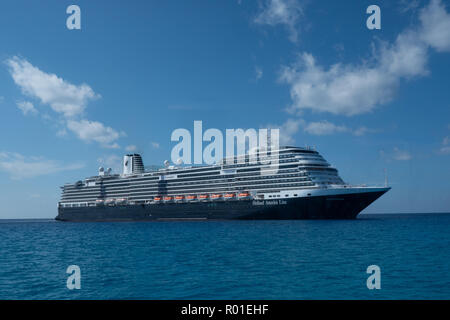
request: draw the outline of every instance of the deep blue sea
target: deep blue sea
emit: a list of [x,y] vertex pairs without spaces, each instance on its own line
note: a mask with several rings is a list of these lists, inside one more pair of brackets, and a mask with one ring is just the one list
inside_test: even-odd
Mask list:
[[[0,299],[450,299],[450,214],[415,214],[411,215],[362,215],[356,220],[342,221],[233,221],[177,222],[102,223],[67,223],[50,220],[0,220]],[[81,272],[81,290],[69,290],[66,286],[68,265],[79,265]],[[381,272],[381,290],[369,290],[366,285],[368,265],[379,265]]]

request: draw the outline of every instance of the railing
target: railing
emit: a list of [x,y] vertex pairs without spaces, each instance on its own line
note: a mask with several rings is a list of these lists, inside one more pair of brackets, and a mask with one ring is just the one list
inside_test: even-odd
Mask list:
[[76,207],[83,207],[94,206],[97,204],[94,202],[76,202],[74,203],[58,203],[59,207],[65,208]]

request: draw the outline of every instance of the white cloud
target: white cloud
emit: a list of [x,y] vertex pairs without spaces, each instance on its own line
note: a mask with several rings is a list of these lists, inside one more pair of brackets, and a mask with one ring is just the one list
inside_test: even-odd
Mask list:
[[279,145],[282,146],[291,145],[295,143],[295,140],[293,136],[299,131],[300,127],[301,126],[305,124],[304,120],[300,119],[289,119],[281,125],[273,125],[273,124],[265,126],[266,128],[271,129],[279,129]]
[[35,115],[39,112],[37,110],[31,102],[27,101],[21,101],[16,103],[17,107],[21,110],[24,115],[33,114],[31,115]]
[[256,76],[255,74],[256,80],[257,80],[261,79],[263,75],[263,71],[261,67],[256,66],[255,68],[255,72]]
[[401,161],[406,161],[411,160],[412,157],[409,152],[404,150],[402,150],[398,149],[400,148],[394,147],[393,151],[393,155],[392,156],[394,160]]
[[362,136],[366,134],[366,133],[370,133],[377,132],[377,130],[371,129],[364,126],[362,126],[352,131],[352,133],[356,136]]
[[0,152],[0,170],[9,174],[12,179],[17,180],[45,175],[63,171],[80,169],[84,167],[84,165],[80,163],[76,163],[64,165],[56,161],[50,160],[40,157],[26,157],[18,153],[6,152]]
[[160,144],[156,142],[151,142],[152,147],[156,149],[158,149],[160,146]]
[[137,146],[133,145],[128,145],[125,149],[126,151],[131,152],[135,152],[137,150]]
[[419,17],[422,24],[421,36],[422,40],[435,49],[440,52],[446,52],[450,51],[450,15],[446,11],[444,4],[439,0],[431,0],[429,5],[421,11]]
[[67,135],[67,131],[66,128],[61,128],[63,129],[58,130],[56,134],[58,137],[63,137]]
[[376,132],[376,130],[368,128],[364,126],[358,127],[360,128],[354,129],[350,128],[344,125],[337,125],[325,120],[315,122],[311,122],[305,125],[304,130],[306,132],[313,135],[329,135],[339,133],[348,133],[352,134],[356,136],[362,136],[368,133],[372,132]]
[[347,132],[350,130],[345,126],[338,126],[334,124],[327,121],[322,121],[318,122],[312,122],[306,125],[304,129],[307,133],[315,135],[326,135],[343,132]]
[[27,60],[15,56],[5,61],[9,67],[11,75],[14,81],[21,89],[24,95],[39,99],[44,104],[48,104],[54,111],[62,114],[66,117],[70,117],[82,114],[86,106],[88,101],[100,97],[86,84],[74,85],[66,81],[54,74],[50,74],[42,71],[28,62]]
[[[41,103],[49,105],[53,111],[63,116],[63,125],[66,125],[69,130],[75,133],[78,138],[86,142],[90,142],[94,141],[106,148],[118,148],[119,146],[115,141],[120,137],[126,134],[120,133],[100,122],[80,119],[89,101],[99,98],[100,96],[93,91],[87,84],[75,85],[70,83],[54,74],[47,73],[34,66],[25,59],[14,56],[6,61],[11,75],[14,81],[20,88],[23,94],[33,98],[39,99]],[[24,114],[32,113],[36,113],[37,111],[31,102],[22,102],[17,104]],[[57,131],[57,136],[64,136],[67,132],[66,127]],[[42,117],[51,118],[47,114]]]
[[297,24],[299,20],[302,15],[302,8],[298,0],[266,0],[264,4],[260,9],[260,11],[254,20],[257,24],[266,24],[271,26],[280,25],[284,25],[288,29],[289,35],[289,39],[293,42],[298,42],[298,35]]
[[441,149],[440,147],[440,152],[444,154],[450,154],[450,136],[448,136],[443,139]]
[[[306,53],[300,54],[296,62],[290,66],[282,68],[280,80],[290,85],[290,91],[293,102],[292,110],[300,111],[306,109],[350,116],[370,112],[376,107],[392,100],[398,86],[402,80],[426,75],[429,50],[430,46],[440,51],[444,51],[450,48],[450,30],[447,26],[450,22],[450,17],[439,0],[434,0],[420,12],[421,24],[417,30],[408,30],[400,33],[393,44],[381,43],[380,47],[369,62],[363,62],[359,64],[334,64],[327,69],[317,64],[316,60],[312,54]],[[433,21],[439,16],[440,21]]]
[[118,132],[110,127],[105,126],[101,123],[96,121],[91,121],[83,119],[78,121],[72,120],[67,120],[67,125],[68,129],[75,133],[81,140],[88,142],[94,141],[98,143],[102,146],[108,148],[119,148],[119,145],[115,142],[122,134]]
[[325,120],[313,122],[308,122],[303,119],[289,119],[281,125],[268,125],[267,128],[275,128],[280,130],[280,145],[291,145],[295,143],[294,135],[299,132],[300,128],[305,132],[312,135],[328,135],[340,133],[347,133],[352,134],[356,136],[361,136],[371,132],[375,132],[378,130],[371,129],[364,126],[354,129],[348,127],[344,125],[337,125]]
[[413,12],[417,10],[420,5],[420,1],[418,0],[400,0],[399,7],[401,13],[407,13],[411,11]]
[[392,151],[390,152],[386,152],[382,149],[380,152],[381,157],[388,161],[394,160],[399,161],[408,161],[412,159],[411,155],[408,151],[399,149],[398,147],[394,147]]

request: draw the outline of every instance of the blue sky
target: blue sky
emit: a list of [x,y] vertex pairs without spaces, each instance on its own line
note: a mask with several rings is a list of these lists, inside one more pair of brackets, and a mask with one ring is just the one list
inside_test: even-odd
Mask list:
[[[15,1],[3,1],[0,13],[0,202],[0,218],[54,217],[60,192],[59,186],[95,174],[100,165],[118,167],[123,154],[133,150],[142,153],[146,165],[159,164],[168,159],[175,142],[170,141],[171,132],[178,128],[193,129],[193,120],[202,120],[204,128],[247,128],[280,127],[283,142],[300,146],[313,145],[336,167],[346,182],[358,184],[383,184],[385,167],[393,189],[364,212],[425,212],[450,211],[450,89],[450,3],[446,1],[312,1],[308,0],[214,1]],[[369,30],[366,26],[366,7],[376,3],[381,9],[381,30]],[[66,8],[75,3],[81,8],[81,30],[68,30]]]

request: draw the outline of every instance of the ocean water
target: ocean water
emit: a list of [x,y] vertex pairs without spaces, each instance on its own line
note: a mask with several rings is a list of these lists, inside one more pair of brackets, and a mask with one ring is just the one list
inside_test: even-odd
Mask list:
[[[412,215],[362,215],[357,220],[343,221],[230,221],[186,222],[93,223],[66,223],[49,220],[0,220],[0,299],[450,299],[450,214],[416,214]],[[67,277],[66,270],[69,265],[78,265],[81,270],[81,290],[69,290],[66,286]],[[368,265],[378,265],[381,270],[381,290],[369,290],[366,285]]]

